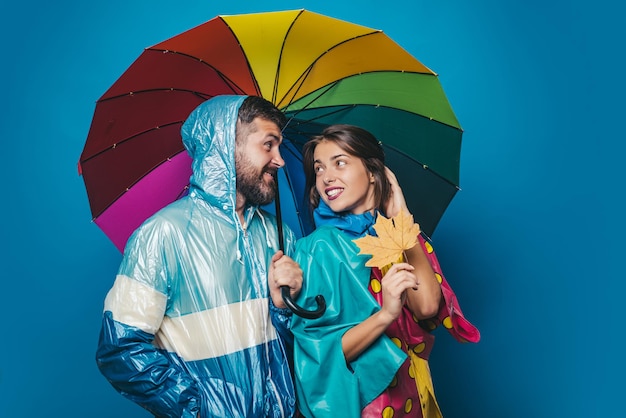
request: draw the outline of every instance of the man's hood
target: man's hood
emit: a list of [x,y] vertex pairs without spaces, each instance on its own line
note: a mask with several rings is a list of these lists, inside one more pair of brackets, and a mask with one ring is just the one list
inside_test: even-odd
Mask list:
[[220,208],[226,212],[234,211],[236,199],[235,144],[236,126],[239,108],[247,96],[225,96],[215,97],[199,105],[189,116],[183,125],[181,131],[183,143],[192,159],[192,175],[190,179],[190,193],[196,192],[212,205]]

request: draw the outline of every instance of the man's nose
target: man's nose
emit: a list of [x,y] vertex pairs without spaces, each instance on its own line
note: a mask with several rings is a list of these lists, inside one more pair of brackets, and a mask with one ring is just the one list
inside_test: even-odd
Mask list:
[[273,157],[271,162],[274,166],[278,168],[282,168],[285,164],[285,162],[280,153],[277,149]]

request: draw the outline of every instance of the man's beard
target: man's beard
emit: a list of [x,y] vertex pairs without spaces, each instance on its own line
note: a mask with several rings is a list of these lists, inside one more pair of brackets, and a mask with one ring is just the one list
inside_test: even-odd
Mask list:
[[276,180],[268,185],[264,179],[264,172],[271,172],[276,179],[276,170],[267,169],[267,166],[260,172],[252,165],[247,157],[237,152],[235,158],[237,190],[246,200],[247,204],[262,206],[272,202],[276,195]]

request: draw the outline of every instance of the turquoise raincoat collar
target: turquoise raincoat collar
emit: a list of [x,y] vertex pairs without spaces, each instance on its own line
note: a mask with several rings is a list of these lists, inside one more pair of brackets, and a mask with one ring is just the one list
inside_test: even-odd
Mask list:
[[369,211],[362,214],[342,213],[335,213],[322,199],[317,207],[314,211],[313,215],[315,224],[317,228],[327,225],[336,227],[344,232],[354,238],[362,237],[366,234],[377,236],[373,227],[378,211],[373,216]]

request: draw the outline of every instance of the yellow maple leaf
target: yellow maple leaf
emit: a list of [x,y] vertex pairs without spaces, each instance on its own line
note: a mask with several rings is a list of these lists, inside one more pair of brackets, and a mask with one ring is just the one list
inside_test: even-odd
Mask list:
[[378,213],[374,228],[378,236],[367,235],[352,241],[360,248],[359,255],[372,255],[372,258],[366,262],[366,266],[382,268],[391,263],[396,262],[402,257],[404,251],[414,247],[417,243],[417,237],[421,231],[418,224],[414,223],[413,216],[406,211],[401,211],[396,217],[387,218]]

